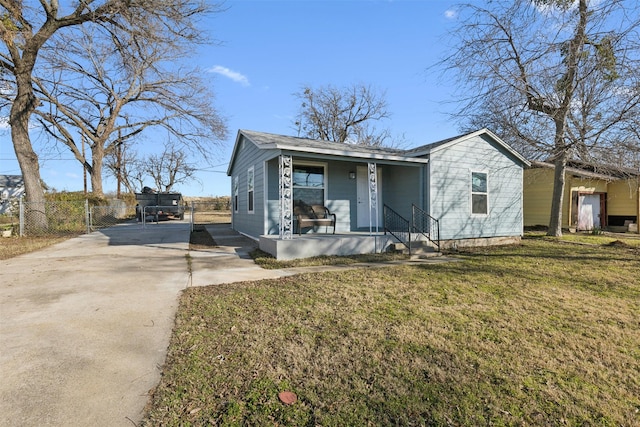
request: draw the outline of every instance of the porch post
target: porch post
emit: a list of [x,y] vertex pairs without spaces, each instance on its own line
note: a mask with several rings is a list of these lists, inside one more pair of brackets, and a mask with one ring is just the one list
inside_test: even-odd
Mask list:
[[[375,217],[376,237],[378,232],[378,226],[379,222],[378,217],[378,210],[377,206],[378,202],[377,171],[377,163],[368,163],[368,176],[369,208],[369,228],[371,234],[372,228],[372,222]],[[376,241],[374,245],[374,250],[377,254],[377,236]]]
[[292,239],[292,157],[289,155],[280,155],[279,158],[279,235],[280,239]]

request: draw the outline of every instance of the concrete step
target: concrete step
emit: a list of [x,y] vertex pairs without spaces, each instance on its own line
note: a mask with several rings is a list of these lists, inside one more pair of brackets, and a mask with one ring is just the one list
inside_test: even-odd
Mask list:
[[443,256],[444,255],[440,252],[436,252],[434,249],[434,251],[422,253],[414,253],[412,250],[412,254],[409,259],[424,259]]
[[[426,242],[412,242],[411,249],[411,258],[417,259],[420,258],[425,258],[441,256],[443,254],[437,251],[430,243]],[[401,243],[395,243],[392,245],[392,249],[397,252],[400,252],[404,254],[409,254],[409,248],[405,244]]]

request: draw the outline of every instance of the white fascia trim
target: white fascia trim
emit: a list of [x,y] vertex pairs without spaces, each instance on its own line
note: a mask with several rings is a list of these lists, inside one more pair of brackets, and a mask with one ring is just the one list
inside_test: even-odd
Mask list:
[[333,155],[337,156],[366,159],[381,160],[398,161],[412,163],[427,164],[430,159],[408,157],[402,156],[367,153],[363,153],[344,150],[320,149],[308,147],[291,146],[283,144],[274,144],[273,148],[290,151],[299,152],[303,152],[317,154]]

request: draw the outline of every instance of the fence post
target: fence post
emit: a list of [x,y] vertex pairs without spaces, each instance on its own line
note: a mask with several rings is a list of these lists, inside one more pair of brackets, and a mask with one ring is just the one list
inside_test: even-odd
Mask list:
[[194,211],[195,213],[194,204],[195,203],[193,200],[190,204],[190,231],[193,232],[194,230]]
[[19,202],[19,233],[20,237],[24,237],[25,220],[24,215],[24,197],[20,197]]
[[89,209],[88,199],[85,199],[85,216],[86,230],[86,234],[90,234],[91,230],[91,215]]

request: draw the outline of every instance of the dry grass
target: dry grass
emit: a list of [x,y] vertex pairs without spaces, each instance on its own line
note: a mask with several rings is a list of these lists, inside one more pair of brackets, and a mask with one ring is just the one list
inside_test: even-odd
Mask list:
[[611,244],[615,242],[622,243],[629,246],[640,247],[640,235],[628,233],[618,233],[614,234],[610,233],[599,234],[581,233],[574,234],[568,233],[570,234],[564,234],[561,240],[563,241],[599,245]]
[[70,238],[70,236],[56,237],[20,237],[0,238],[0,260],[8,259],[19,255],[32,252],[55,244],[61,242]]
[[218,211],[212,210],[210,211],[197,211],[195,214],[196,221],[200,224],[214,224],[231,223],[231,211]]
[[[145,425],[281,425],[302,426],[387,425],[565,425],[640,426],[640,253],[627,247],[560,244],[541,237],[525,239],[522,246],[476,250],[462,255],[464,262],[295,276],[283,279],[188,289],[182,297],[162,379],[153,396]],[[296,392],[299,401],[289,406],[279,403],[277,392],[287,389]]]
[[397,253],[368,254],[345,256],[319,256],[307,258],[290,260],[277,260],[271,255],[263,251],[257,249],[249,253],[255,263],[265,269],[278,269],[298,267],[320,266],[327,265],[344,265],[360,263],[370,263],[405,260],[410,259],[409,255]]

